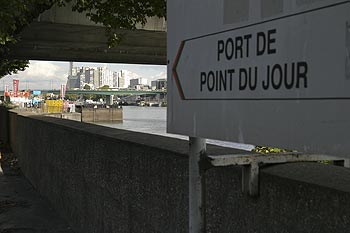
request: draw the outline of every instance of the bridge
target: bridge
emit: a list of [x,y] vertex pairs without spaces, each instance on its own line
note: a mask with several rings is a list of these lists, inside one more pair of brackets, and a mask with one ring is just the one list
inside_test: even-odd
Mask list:
[[[99,95],[106,96],[106,101],[107,105],[112,105],[113,103],[113,97],[114,95],[119,96],[130,96],[135,95],[133,96],[150,95],[158,95],[158,97],[161,95],[165,96],[167,92],[163,90],[126,90],[120,89],[118,90],[68,90],[67,89],[66,94],[88,95]],[[41,93],[50,93],[59,94],[61,90],[42,90]]]
[[105,27],[94,23],[87,19],[84,14],[73,12],[71,3],[64,7],[59,7],[55,6],[43,14],[20,34],[21,40],[16,46],[10,55],[11,58],[21,59],[36,60],[70,61],[93,62],[120,63],[147,64],[151,64],[166,65],[166,23],[164,18],[149,18],[145,25],[139,25],[137,30],[119,30],[117,33],[123,34],[123,41],[116,47],[112,48],[108,48],[105,33]]
[[[73,94],[82,95],[80,94],[87,95],[102,95],[106,96],[119,95],[158,95],[156,94],[166,95],[168,91],[164,90],[138,90],[121,89],[117,90],[66,90],[65,94]],[[32,95],[34,91],[39,91],[42,93],[47,93],[60,94],[60,90],[56,89],[52,90],[32,90],[31,93]]]
[[[89,94],[102,95],[108,96],[115,95],[148,95],[165,94],[168,92],[164,90],[148,90],[150,91],[144,90],[126,90],[120,89],[118,90],[68,90],[67,89],[66,94],[84,94],[91,95]],[[41,90],[42,93],[50,93],[59,94],[60,92],[60,90]]]

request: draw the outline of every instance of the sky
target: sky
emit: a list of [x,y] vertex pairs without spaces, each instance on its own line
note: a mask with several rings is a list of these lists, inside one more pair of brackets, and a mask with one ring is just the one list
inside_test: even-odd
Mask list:
[[[8,85],[10,90],[12,90],[13,79],[19,79],[19,90],[29,89],[34,90],[39,89],[37,90],[54,89],[59,89],[61,84],[66,84],[69,70],[69,62],[45,61],[39,61],[31,60],[29,66],[25,71],[15,74],[6,76],[0,79],[0,90],[4,90],[4,85]],[[140,76],[148,79],[149,83],[152,80],[163,78],[166,78],[166,66],[162,65],[148,65],[126,64],[102,63],[88,63],[74,62],[73,67],[79,67],[83,66],[88,67],[97,67],[101,66],[103,67],[107,66],[110,70],[114,71],[127,70],[139,75]]]

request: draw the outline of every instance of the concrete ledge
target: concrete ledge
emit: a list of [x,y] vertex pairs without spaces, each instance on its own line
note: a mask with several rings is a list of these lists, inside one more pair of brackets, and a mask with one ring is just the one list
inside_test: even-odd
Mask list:
[[285,179],[299,181],[307,184],[312,185],[318,186],[327,189],[332,189],[346,193],[350,193],[350,178],[349,169],[347,168],[335,166],[325,165],[318,163],[292,163],[290,164],[285,164],[274,166],[267,167],[263,169],[263,173],[272,176],[276,176]]
[[296,163],[271,166],[263,168],[260,175],[260,194],[258,198],[251,198],[242,194],[240,185],[241,171],[238,167],[215,168],[206,172],[208,189],[207,198],[208,205],[207,209],[208,223],[207,228],[208,232],[316,232],[348,232],[350,224],[350,200],[349,185],[343,186],[345,182],[350,180],[350,170],[345,168],[314,163]]
[[[39,116],[21,116],[11,113],[9,118],[11,144],[19,158],[22,170],[34,186],[39,190],[42,195],[46,196],[74,228],[78,232],[188,232],[188,145],[186,141],[159,136],[107,128],[95,125]],[[212,168],[206,172],[207,192],[207,232],[348,232],[350,228],[350,170],[345,168],[314,163],[299,163],[265,167],[260,171],[260,197],[251,198],[241,193],[241,167]],[[241,151],[212,146],[208,148],[210,154],[243,153]]]

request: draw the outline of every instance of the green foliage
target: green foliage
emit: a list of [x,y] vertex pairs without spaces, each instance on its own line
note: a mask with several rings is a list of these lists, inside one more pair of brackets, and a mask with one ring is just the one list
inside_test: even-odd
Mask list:
[[1,20],[0,29],[0,44],[4,45],[9,42],[13,43],[17,41],[16,35],[35,18],[41,13],[45,10],[50,8],[56,1],[52,0],[29,0],[25,1],[19,0],[10,0],[12,1],[4,0],[0,0],[1,7],[0,10],[0,16]]
[[8,109],[13,109],[17,107],[18,106],[13,105],[10,101],[5,101],[1,103],[1,107],[2,106]]
[[109,89],[109,85],[105,85],[101,87],[99,87],[99,89],[104,90],[108,90]]
[[0,78],[4,76],[19,72],[20,71],[24,71],[27,66],[28,68],[28,63],[30,63],[26,60],[13,60],[5,58],[2,58],[0,62]]
[[295,152],[297,151],[283,149],[279,148],[270,147],[262,146],[256,146],[253,150],[252,148],[252,152],[263,153],[261,154],[277,153],[284,153],[291,152]]
[[78,95],[76,94],[67,94],[65,95],[66,99],[73,101],[76,101],[78,99]]
[[91,94],[84,94],[83,97],[84,100],[89,100],[98,101],[101,97],[101,95]]
[[90,85],[86,84],[85,84],[83,88],[85,90],[91,90],[91,89]]
[[10,50],[12,46],[16,44],[19,39],[19,33],[44,11],[52,7],[54,3],[58,2],[62,5],[62,0],[29,0],[25,1],[19,0],[0,0],[0,6],[1,4],[0,13],[0,78],[6,75],[23,71],[28,65],[28,60],[23,60],[9,59],[8,56]]
[[332,163],[332,161],[328,160],[321,160],[323,161],[318,161],[319,163],[327,165],[331,165]]
[[[278,153],[287,153],[298,152],[294,150],[289,150],[278,148],[262,146],[257,146],[251,151],[254,152],[263,154]],[[321,160],[323,161],[318,161],[318,163],[329,165],[329,164],[333,164],[333,161],[325,160]]]

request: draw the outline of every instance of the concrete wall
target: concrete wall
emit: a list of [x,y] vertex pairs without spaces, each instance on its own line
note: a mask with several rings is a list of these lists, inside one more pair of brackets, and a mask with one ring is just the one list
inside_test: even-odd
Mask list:
[[[17,132],[11,136],[12,145],[19,159],[23,172],[42,195],[46,196],[77,232],[188,232],[188,173],[187,142],[180,140],[109,128],[88,124],[52,118],[17,116],[11,113],[10,122],[11,131]],[[206,171],[207,193],[207,232],[336,232],[350,232],[350,170],[345,168],[313,163],[298,163],[266,167],[261,169],[260,181],[260,197],[252,198],[241,194],[241,169],[237,167],[217,168]],[[211,154],[234,153],[238,151],[214,147],[207,148]]]
[[110,109],[104,108],[96,108],[98,109],[90,108],[82,108],[82,122],[99,122],[118,121],[122,121],[123,119],[123,109],[121,108],[108,108]]
[[8,120],[9,115],[7,111],[4,107],[0,106],[0,140],[4,143],[9,143],[9,118]]
[[45,116],[59,118],[66,119],[70,120],[77,121],[81,122],[81,113],[49,113],[47,114],[42,114]]

